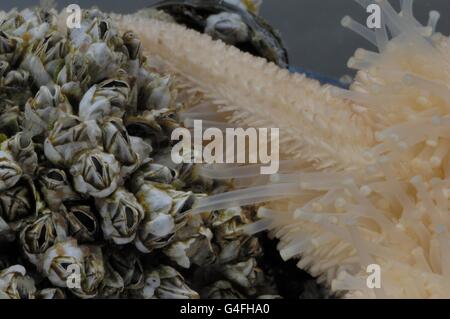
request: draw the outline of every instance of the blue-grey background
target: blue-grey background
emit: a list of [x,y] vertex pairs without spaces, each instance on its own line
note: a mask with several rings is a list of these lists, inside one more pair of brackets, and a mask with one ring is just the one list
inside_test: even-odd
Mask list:
[[[370,44],[352,32],[340,26],[340,21],[347,13],[362,23],[367,17],[364,10],[352,0],[265,0],[260,14],[280,31],[289,51],[292,65],[336,77],[353,72],[346,67],[346,62],[356,48],[361,47],[370,48]],[[141,9],[157,1],[153,0],[55,0],[60,9],[72,3],[77,3],[84,9],[95,5],[104,10],[128,13]],[[450,0],[415,0],[415,12],[420,21],[426,22],[428,18],[428,12],[433,9],[440,11],[442,16],[439,26],[439,30],[448,35],[450,31]],[[15,7],[22,8],[38,4],[40,0],[0,0],[0,9],[7,10]],[[392,3],[397,4],[399,0],[391,0]]]

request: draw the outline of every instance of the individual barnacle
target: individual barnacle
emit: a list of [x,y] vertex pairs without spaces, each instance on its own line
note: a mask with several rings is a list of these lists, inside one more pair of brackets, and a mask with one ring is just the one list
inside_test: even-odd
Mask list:
[[180,126],[180,123],[173,118],[175,111],[171,110],[163,109],[161,110],[157,110],[145,111],[137,116],[129,116],[124,119],[124,123],[129,133],[134,136],[138,136],[145,139],[150,139],[154,147],[159,147],[169,142],[172,130]]
[[94,241],[98,231],[99,227],[97,219],[95,215],[91,210],[90,206],[77,205],[73,206],[70,206],[64,214],[65,219],[66,218],[68,226],[68,235],[76,239],[77,239],[78,243],[90,242]]
[[36,291],[36,288],[33,279],[26,275],[26,271],[24,267],[20,265],[15,265],[0,271],[0,299],[34,299]]
[[81,199],[81,195],[75,192],[70,184],[66,174],[64,170],[53,168],[42,168],[39,172],[39,177],[38,182],[43,198],[50,209],[57,211],[61,209],[61,205],[65,202],[70,202],[77,201]]
[[23,115],[20,110],[19,106],[6,106],[4,110],[3,108],[0,115],[0,133],[4,134],[7,136],[12,136],[20,131],[20,126],[23,120]]
[[141,89],[140,97],[140,104],[143,109],[151,110],[155,109],[156,110],[168,109],[173,107],[176,99],[176,95],[171,88],[171,79],[169,75],[164,77],[157,77],[150,81]]
[[133,175],[132,180],[132,188],[138,189],[140,185],[146,182],[151,182],[170,185],[174,180],[177,173],[173,170],[166,166],[156,163],[147,163],[141,166],[139,170]]
[[55,123],[60,117],[63,117],[67,114],[58,109],[51,106],[40,108],[35,108],[29,100],[25,105],[25,109],[22,124],[25,131],[32,136],[36,137],[44,138],[53,127]]
[[68,233],[68,227],[67,222],[61,214],[55,213],[48,210],[42,210],[36,218],[27,222],[22,229],[20,233],[20,239],[21,247],[25,255],[33,264],[38,265],[43,261],[44,255],[50,247],[52,247],[59,241],[65,240]]
[[120,166],[113,155],[95,149],[93,150],[87,150],[79,154],[70,170],[72,176],[74,181],[74,187],[79,193],[89,195],[98,198],[103,198],[108,196],[116,190],[119,184],[120,172]]
[[0,62],[0,73],[4,70],[4,75],[0,76],[0,82],[2,86],[1,94],[3,98],[7,99],[12,100],[18,105],[22,105],[26,103],[28,99],[32,97],[33,93],[30,87],[30,79],[29,72],[22,70],[11,70],[7,71],[10,67],[7,61],[2,61],[3,63]]
[[227,264],[223,266],[223,275],[231,282],[247,290],[248,294],[254,294],[256,291],[255,287],[262,284],[264,281],[264,276],[261,269],[258,268],[256,260],[253,257],[245,261],[234,264]]
[[101,127],[103,134],[103,147],[106,152],[113,154],[116,159],[121,165],[121,176],[127,176],[136,170],[143,160],[135,150],[133,146],[132,141],[125,128],[123,125],[122,120],[118,118],[110,118],[103,123]]
[[[165,134],[169,140],[170,137],[172,132],[176,129],[181,127],[182,125],[180,122],[176,109],[175,108],[163,109],[155,109],[151,110],[151,112],[155,118],[158,124],[161,128],[164,136]],[[161,143],[165,139],[162,139]]]
[[[107,257],[107,262],[111,268],[110,271],[114,279],[117,275],[113,273],[116,272],[122,279],[120,282],[117,278],[113,280],[114,286],[119,289],[116,285],[122,281],[123,285],[122,289],[124,289],[131,293],[134,291],[141,289],[144,285],[144,270],[141,262],[138,256],[133,252],[122,251],[118,250],[113,250]],[[114,287],[110,287],[110,289]]]
[[195,192],[204,193],[210,193],[214,188],[214,180],[207,177],[202,174],[202,165],[196,164],[194,160],[194,155],[192,151],[188,155],[186,150],[186,156],[185,161],[179,164],[174,163],[172,160],[171,148],[160,149],[158,153],[153,156],[155,163],[166,166],[168,169],[172,170],[174,175],[172,183],[176,188],[181,189],[188,188]]
[[128,74],[121,69],[119,69],[116,73],[115,77],[110,79],[105,80],[99,83],[95,95],[98,96],[102,96],[108,99],[114,112],[116,112],[115,109],[124,111],[127,107],[129,101],[131,88],[127,80]]
[[88,74],[90,75],[92,83],[96,83],[100,80],[113,76],[116,72],[118,68],[118,57],[105,42],[95,42],[90,45],[85,53],[88,65]]
[[159,78],[161,75],[153,70],[149,68],[147,68],[145,64],[138,64],[136,60],[130,60],[131,64],[128,65],[128,69],[130,73],[131,74],[136,77],[136,86],[138,89],[138,93],[142,94],[147,93],[142,91],[144,91],[146,86],[153,81]]
[[28,72],[36,86],[41,87],[47,87],[45,86],[53,87],[54,83],[50,75],[45,68],[41,59],[37,55],[32,52],[28,52],[21,63],[20,68]]
[[149,182],[144,182],[139,186],[135,187],[135,195],[138,200],[144,209],[145,213],[145,218],[138,232],[135,242],[138,249],[143,252],[147,253],[157,248],[161,248],[167,245],[171,242],[176,231],[184,225],[185,219],[184,220],[185,212],[189,210],[194,201],[194,197],[192,193],[173,190],[171,186],[166,184],[161,184]]
[[178,223],[185,218],[187,214],[191,209],[194,205],[198,197],[202,195],[196,194],[190,191],[180,191],[171,189],[167,192],[171,197],[173,202],[172,207],[170,213],[174,218],[176,223]]
[[118,188],[113,194],[106,198],[96,200],[96,205],[99,212],[102,217],[102,225],[101,225],[105,239],[112,239],[116,244],[121,245],[126,244],[133,241],[136,235],[139,226],[144,217],[144,211],[142,207],[138,202],[134,195],[123,188]]
[[[56,58],[58,59],[48,61],[44,66],[47,72],[53,80],[54,81],[57,77],[59,73],[64,66],[64,64],[65,62],[63,58]],[[61,87],[61,92],[65,93],[64,92]],[[58,49],[56,46],[55,49]]]
[[212,212],[208,218],[208,224],[210,224],[213,230],[216,242],[220,250],[218,257],[218,260],[222,263],[228,263],[237,259],[247,259],[251,257],[258,257],[261,253],[261,247],[257,238],[247,235],[244,230],[246,225],[253,223],[255,221],[249,218],[244,210],[238,207]]
[[41,86],[38,92],[35,96],[30,102],[31,106],[35,109],[45,109],[49,107],[53,108],[67,114],[72,114],[73,112],[72,106],[65,95],[61,92],[61,87],[57,85],[49,87],[47,86]]
[[[185,227],[194,228],[189,231],[190,235],[188,238],[176,238],[173,243],[163,249],[163,253],[172,259],[180,266],[184,268],[190,268],[192,264],[203,266],[211,264],[215,261],[216,257],[211,241],[213,237],[213,234],[210,229],[200,225],[193,226],[189,225]],[[183,229],[180,229],[179,233],[183,233]]]
[[20,179],[23,174],[23,171],[20,166],[13,158],[12,153],[5,151],[0,151],[0,191],[5,190],[14,186]]
[[[29,74],[27,71],[23,70],[12,70],[8,72],[7,72],[4,77],[4,81],[2,84],[9,88],[23,88],[26,90],[30,90],[27,87],[29,83]],[[26,92],[20,92],[26,97],[30,91],[24,91]],[[3,69],[8,69],[9,68],[9,64],[5,65],[4,63],[3,65]],[[23,102],[23,97],[22,100]]]
[[[0,35],[0,53],[2,57],[11,57],[15,51],[16,48],[18,44],[18,40],[4,32],[3,31]],[[5,21],[4,27],[9,28],[8,23],[12,23],[14,21],[15,23],[14,19],[10,19]]]
[[49,248],[45,253],[42,260],[42,271],[54,286],[63,288],[67,287],[71,274],[79,275],[79,278],[75,278],[74,287],[80,285],[81,280],[84,276],[84,254],[82,249],[77,245],[76,240],[69,240],[58,242]]
[[29,176],[33,176],[37,169],[38,165],[38,159],[34,144],[32,138],[29,134],[23,132],[19,132],[10,139],[6,141],[1,144],[0,148],[11,153],[12,156],[15,160],[21,167],[24,174],[28,174]]
[[220,252],[218,255],[218,261],[222,263],[227,263],[239,259],[243,259],[251,257],[257,257],[261,255],[262,249],[257,238],[252,237],[248,236],[242,236],[233,240],[226,240],[228,241],[221,240],[217,240],[217,243],[220,248]]
[[234,219],[239,218],[242,216],[242,208],[238,207],[233,207],[219,211],[215,211],[208,215],[208,218],[207,223],[211,225],[213,227],[219,227],[224,224]]
[[151,111],[145,111],[137,115],[128,116],[124,118],[124,123],[129,133],[134,136],[138,136],[145,139],[150,138],[152,142],[155,137],[162,135],[163,131],[162,127],[158,123]]
[[0,193],[0,215],[6,222],[10,223],[17,222],[26,217],[34,216],[42,206],[39,196],[31,179],[26,177],[24,177],[13,187]]
[[145,274],[145,285],[141,293],[141,297],[148,299],[198,299],[199,297],[198,293],[192,290],[185,282],[183,277],[172,267],[162,265]]
[[100,247],[96,246],[85,246],[81,247],[83,254],[83,262],[82,260],[83,271],[80,276],[80,282],[79,286],[71,289],[71,292],[77,296],[84,299],[90,299],[95,297],[98,295],[100,287],[104,279],[105,273],[104,262],[102,252]]
[[79,107],[79,113],[80,119],[84,121],[93,120],[99,120],[107,116],[113,116],[122,117],[124,111],[124,107],[123,102],[115,105],[110,101],[115,98],[119,101],[124,98],[123,94],[120,90],[116,91],[114,87],[109,88],[107,87],[102,87],[98,85],[93,85],[83,96],[80,102]]
[[56,165],[70,167],[80,152],[94,148],[101,143],[101,131],[95,121],[80,121],[76,116],[64,116],[56,122],[44,143],[44,149],[47,159]]
[[104,278],[99,289],[99,295],[103,298],[119,298],[122,293],[123,293],[125,286],[123,279],[119,273],[110,265],[108,260],[106,258],[104,261],[105,273]]
[[69,54],[70,50],[69,44],[63,33],[58,30],[52,30],[46,37],[42,42],[41,46],[43,51],[45,52],[43,60],[44,60],[44,64],[48,64],[50,62],[54,61],[58,61],[65,58],[66,55]]
[[172,207],[172,199],[167,191],[171,189],[171,185],[169,184],[158,183],[148,182],[142,182],[138,180],[131,180],[132,185],[131,188],[136,197],[146,212],[156,215],[157,214],[169,214]]
[[91,79],[88,73],[88,66],[86,58],[84,54],[79,51],[75,51],[73,52],[69,52],[65,59],[65,64],[58,73],[55,80],[57,84],[61,85],[61,90],[68,98],[73,100],[79,102],[83,96],[83,92],[88,88]]
[[131,61],[138,60],[139,63],[142,58],[142,45],[140,39],[131,31],[126,31],[123,35],[122,37],[124,46],[125,46],[128,56],[128,57]]
[[165,214],[161,213],[148,217],[143,222],[139,229],[135,240],[135,244],[138,250],[144,253],[149,253],[155,249],[158,249],[167,246],[173,239],[176,230],[174,222],[172,216]]

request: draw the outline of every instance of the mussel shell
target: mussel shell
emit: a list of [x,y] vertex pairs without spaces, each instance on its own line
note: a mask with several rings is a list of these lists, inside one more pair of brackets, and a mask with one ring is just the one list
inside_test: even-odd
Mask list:
[[288,54],[286,49],[278,32],[271,27],[264,19],[248,11],[223,1],[209,0],[165,0],[152,5],[151,8],[164,11],[173,17],[177,23],[182,24],[203,33],[206,25],[206,21],[209,16],[223,12],[234,13],[240,15],[242,20],[248,27],[250,34],[250,40],[246,42],[235,44],[241,50],[266,59],[274,63],[283,68],[287,68],[289,64]]

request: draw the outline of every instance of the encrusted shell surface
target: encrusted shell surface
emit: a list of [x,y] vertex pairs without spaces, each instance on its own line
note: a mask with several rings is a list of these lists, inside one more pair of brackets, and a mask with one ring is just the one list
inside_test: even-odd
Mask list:
[[[214,273],[213,279],[226,278],[236,286],[239,281],[252,296],[257,296],[256,264],[250,270],[238,264],[258,255],[257,246],[239,232],[240,227],[247,222],[240,212],[231,213],[225,211],[195,215],[189,214],[197,200],[222,189],[223,185],[201,176],[199,166],[187,163],[174,165],[170,160],[171,132],[184,124],[179,111],[189,103],[179,92],[179,81],[176,74],[161,72],[147,61],[140,39],[132,31],[118,30],[109,16],[97,10],[84,10],[81,28],[62,31],[57,26],[56,11],[38,8],[34,10],[14,11],[6,15],[0,29],[0,245],[8,250],[0,255],[0,298],[35,298],[40,299],[85,298],[199,298],[194,272]],[[235,294],[220,285],[209,296]],[[185,278],[180,273],[181,269],[189,269]],[[236,269],[241,276],[230,276]]]

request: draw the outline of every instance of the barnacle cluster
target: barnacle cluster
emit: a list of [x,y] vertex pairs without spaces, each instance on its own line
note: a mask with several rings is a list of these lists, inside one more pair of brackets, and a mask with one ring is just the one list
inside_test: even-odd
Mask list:
[[252,209],[232,208],[193,215],[188,213],[197,199],[228,188],[226,184],[200,177],[194,164],[174,165],[170,160],[170,132],[181,124],[177,113],[190,102],[177,93],[176,81],[169,75],[160,73],[150,66],[143,54],[139,38],[131,31],[119,31],[108,16],[97,10],[84,11],[81,28],[62,30],[58,28],[57,12],[40,8],[34,10],[12,11],[4,16],[0,28],[0,130],[2,142],[0,148],[0,298],[61,298],[68,297],[91,298],[235,298],[274,295],[275,291],[256,263],[261,251],[257,238],[244,234],[244,226],[255,221]]

